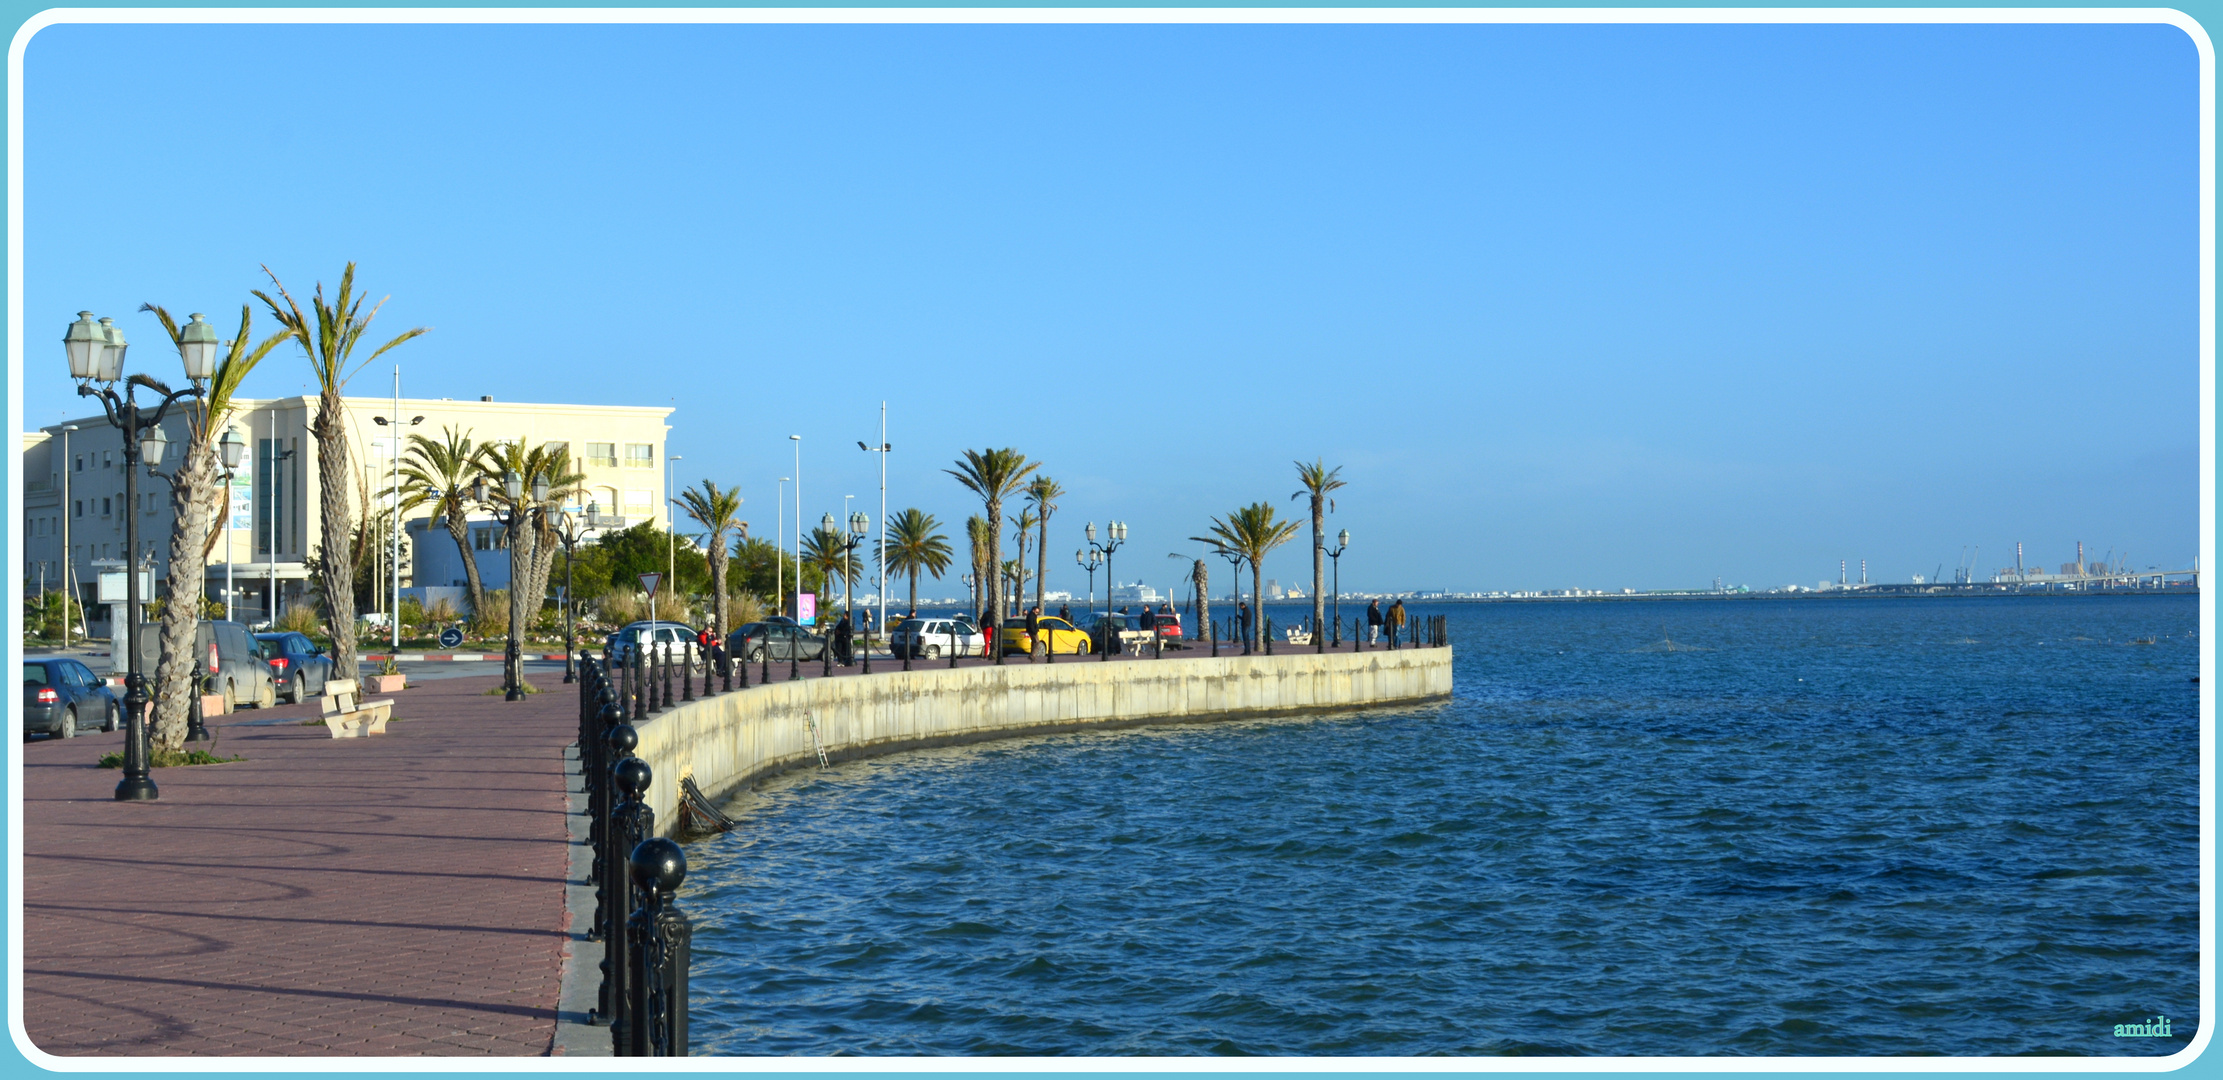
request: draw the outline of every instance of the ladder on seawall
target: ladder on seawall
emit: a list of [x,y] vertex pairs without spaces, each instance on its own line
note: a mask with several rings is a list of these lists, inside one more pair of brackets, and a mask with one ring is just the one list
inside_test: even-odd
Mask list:
[[812,714],[806,710],[803,717],[810,735],[812,745],[820,764],[821,770],[829,767],[827,756],[821,740],[818,727]]

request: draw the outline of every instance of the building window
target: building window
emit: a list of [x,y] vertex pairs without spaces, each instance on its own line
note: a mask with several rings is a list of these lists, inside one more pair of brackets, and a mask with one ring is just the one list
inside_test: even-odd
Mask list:
[[475,551],[494,551],[507,550],[507,540],[506,531],[499,527],[482,527],[474,530],[473,540]]
[[655,468],[654,444],[625,444],[625,465],[630,468]]
[[82,472],[84,468],[84,455],[80,454],[73,456],[74,471]]
[[590,442],[586,444],[587,464],[596,467],[613,468],[617,467],[616,444],[608,442]]
[[80,518],[85,517],[84,500],[73,500],[73,516]]
[[101,501],[102,505],[101,516],[106,517],[112,515],[112,507],[111,498],[107,497],[103,497]]
[[113,468],[113,451],[102,451],[102,468]]
[[648,489],[628,489],[625,494],[627,507],[653,507],[654,492]]

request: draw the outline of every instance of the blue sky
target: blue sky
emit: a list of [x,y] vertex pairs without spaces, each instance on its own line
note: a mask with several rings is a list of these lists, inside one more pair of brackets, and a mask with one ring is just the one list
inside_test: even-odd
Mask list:
[[[802,432],[807,518],[877,492],[872,457],[855,449],[890,403],[890,507],[922,506],[959,531],[974,502],[940,471],[965,447],[1020,446],[1067,487],[1051,550],[1070,551],[1085,520],[1131,522],[1119,575],[1165,585],[1212,515],[1264,498],[1297,513],[1293,458],[1344,466],[1334,527],[1356,534],[1343,582],[1359,590],[1814,584],[1864,557],[1880,581],[1930,573],[1981,544],[1980,567],[2072,559],[2076,540],[2143,565],[2186,566],[2198,541],[2197,54],[2182,32],[2163,26],[1456,27],[63,27],[41,31],[26,55],[26,423],[77,412],[55,340],[81,307],[116,315],[143,346],[161,333],[137,304],[234,313],[266,262],[300,292],[356,260],[389,329],[436,328],[398,351],[409,395],[673,405],[680,479],[739,483],[762,530]],[[280,353],[249,381],[258,396],[303,392],[306,364]],[[1284,583],[1310,576],[1303,539],[1267,562]],[[1084,581],[1053,558],[1053,589]],[[357,388],[385,391],[383,362]]]

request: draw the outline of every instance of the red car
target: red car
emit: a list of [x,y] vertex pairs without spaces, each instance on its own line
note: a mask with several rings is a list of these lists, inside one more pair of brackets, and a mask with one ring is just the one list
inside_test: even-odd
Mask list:
[[1175,612],[1165,612],[1146,612],[1136,617],[1143,628],[1156,630],[1162,640],[1177,641],[1184,637],[1179,614]]

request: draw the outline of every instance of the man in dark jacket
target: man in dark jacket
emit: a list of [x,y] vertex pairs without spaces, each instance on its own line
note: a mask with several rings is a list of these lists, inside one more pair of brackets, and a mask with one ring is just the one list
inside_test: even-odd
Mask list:
[[1384,617],[1378,599],[1370,601],[1366,611],[1367,641],[1369,645],[1377,644],[1384,621]]
[[844,667],[850,666],[853,658],[853,632],[851,619],[845,615],[837,624],[834,630],[832,646],[836,663]]
[[1046,651],[1041,635],[1039,606],[1029,606],[1025,618],[1025,628],[1030,644],[1029,658],[1031,662],[1037,654]]

